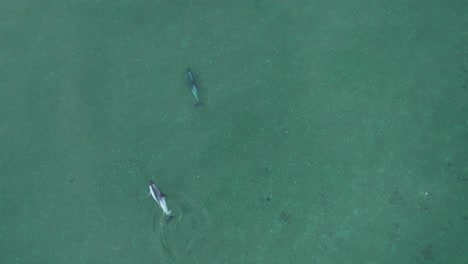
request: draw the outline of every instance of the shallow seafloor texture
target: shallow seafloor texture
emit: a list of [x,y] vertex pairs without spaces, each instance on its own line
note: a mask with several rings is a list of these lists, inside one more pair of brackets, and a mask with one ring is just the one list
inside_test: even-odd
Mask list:
[[[392,1],[384,3],[372,1],[207,1],[4,1],[0,6],[0,227],[0,263],[192,263],[468,263],[468,114],[468,36],[466,32],[468,6],[463,2]],[[147,194],[151,178],[167,196],[167,205],[175,216],[167,223],[160,208]],[[204,105],[196,108],[184,74],[188,66],[193,70]]]

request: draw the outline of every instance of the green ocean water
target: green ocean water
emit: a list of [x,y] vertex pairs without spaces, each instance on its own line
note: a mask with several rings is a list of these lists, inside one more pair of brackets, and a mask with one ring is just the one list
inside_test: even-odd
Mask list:
[[[0,1],[0,263],[190,263],[468,263],[468,15],[466,1],[209,1],[151,0],[141,1],[42,1]],[[167,196],[167,204],[175,217],[167,223],[155,201],[147,197],[149,179],[155,181]],[[188,66],[194,71],[204,106],[196,108],[184,74]]]

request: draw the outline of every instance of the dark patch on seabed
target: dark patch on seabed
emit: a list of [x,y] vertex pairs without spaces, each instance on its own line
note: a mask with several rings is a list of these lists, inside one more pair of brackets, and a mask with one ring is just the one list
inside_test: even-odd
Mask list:
[[291,214],[288,213],[284,211],[281,211],[279,215],[279,217],[282,221],[283,223],[287,224],[291,224],[293,219],[292,218]]
[[423,248],[419,250],[419,257],[420,257],[418,261],[420,263],[424,263],[433,262],[434,260],[433,248],[432,244],[428,243],[430,244],[426,244]]

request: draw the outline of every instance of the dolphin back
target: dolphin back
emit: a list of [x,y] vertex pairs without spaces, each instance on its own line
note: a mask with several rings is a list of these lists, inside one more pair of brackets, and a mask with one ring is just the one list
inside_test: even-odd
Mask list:
[[191,68],[187,68],[186,74],[189,86],[191,86],[191,87],[195,85],[196,85],[195,82],[195,80],[193,74],[190,69]]

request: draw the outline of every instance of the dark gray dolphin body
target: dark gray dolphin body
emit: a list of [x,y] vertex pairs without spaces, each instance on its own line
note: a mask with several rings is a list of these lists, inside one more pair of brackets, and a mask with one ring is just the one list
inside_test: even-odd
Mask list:
[[186,74],[189,87],[196,100],[196,104],[194,105],[195,107],[200,106],[204,105],[203,104],[199,99],[198,88],[193,74],[190,69],[191,68],[187,68]]
[[149,194],[147,195],[151,195],[153,198],[162,209],[165,215],[170,215],[171,211],[167,209],[166,200],[165,202],[166,195],[160,191],[160,190],[156,184],[152,181],[150,179],[149,184]]

